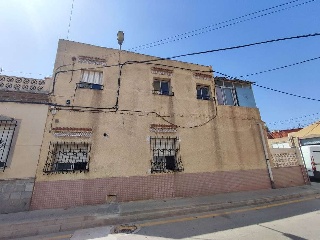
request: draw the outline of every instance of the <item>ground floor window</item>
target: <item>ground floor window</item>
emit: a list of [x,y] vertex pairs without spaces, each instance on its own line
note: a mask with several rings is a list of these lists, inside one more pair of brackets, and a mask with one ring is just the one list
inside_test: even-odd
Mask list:
[[47,173],[58,172],[62,172],[89,171],[89,167],[90,151],[91,147],[89,143],[64,142],[62,143],[50,143],[50,145],[47,160],[43,171]]
[[179,155],[179,146],[178,138],[174,137],[154,137],[150,138],[150,143],[152,155],[151,166],[151,173],[162,172],[176,172],[183,171],[183,168],[180,156]]
[[1,115],[0,117],[0,169],[5,169],[7,165],[10,152],[12,145],[13,138],[17,123],[15,120],[11,119],[7,119],[3,118],[1,121]]

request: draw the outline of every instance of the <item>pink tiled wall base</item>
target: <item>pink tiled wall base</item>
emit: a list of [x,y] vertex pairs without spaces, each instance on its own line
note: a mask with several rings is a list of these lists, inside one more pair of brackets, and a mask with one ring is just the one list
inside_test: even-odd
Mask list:
[[51,208],[64,208],[83,205],[87,205],[102,204],[106,202],[106,195],[116,195],[119,202],[139,200],[156,199],[160,199],[176,197],[183,197],[207,195],[220,193],[264,189],[271,188],[267,170],[263,169],[259,170],[251,170],[205,173],[189,173],[161,174],[145,176],[121,177],[102,178],[87,180],[70,180],[50,181],[36,182],[32,199],[31,210]]
[[300,166],[296,166],[292,167],[274,168],[272,170],[274,178],[274,180],[276,188],[290,187],[295,186],[303,185],[305,184],[302,173],[302,168],[301,170]]

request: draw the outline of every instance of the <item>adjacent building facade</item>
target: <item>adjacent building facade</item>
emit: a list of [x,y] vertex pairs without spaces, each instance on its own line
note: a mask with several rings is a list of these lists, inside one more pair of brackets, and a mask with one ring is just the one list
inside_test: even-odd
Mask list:
[[225,78],[213,78],[211,67],[163,59],[125,51],[121,51],[64,40],[60,40],[57,53],[50,100],[52,104],[48,113],[40,155],[31,207],[33,209],[55,208],[104,203],[110,201],[124,201],[205,195],[225,192],[271,188],[271,178],[268,169],[268,152],[267,143],[259,111],[255,105],[250,83],[243,81],[231,81]]
[[300,150],[298,139],[294,139],[292,136],[301,131],[301,128],[294,129],[280,130],[268,132],[268,142],[270,149],[271,156],[272,170],[274,177],[275,187],[290,187],[300,185],[309,184],[310,182],[306,169],[305,162]]
[[0,213],[24,211],[29,209],[34,183],[39,156],[48,109],[48,94],[50,83],[50,79],[43,80],[0,75],[0,202]]

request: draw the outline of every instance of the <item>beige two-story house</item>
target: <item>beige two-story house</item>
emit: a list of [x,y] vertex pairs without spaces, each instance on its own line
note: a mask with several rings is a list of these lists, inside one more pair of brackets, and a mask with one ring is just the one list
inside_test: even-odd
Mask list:
[[232,81],[225,78],[214,78],[212,67],[171,60],[64,40],[60,40],[57,53],[53,76],[53,87],[50,94],[51,104],[48,115],[40,155],[31,207],[35,209],[68,207],[80,205],[99,204],[111,201],[125,201],[206,195],[218,193],[271,188],[272,177],[268,172],[267,143],[259,111],[255,104],[250,82],[242,81]]

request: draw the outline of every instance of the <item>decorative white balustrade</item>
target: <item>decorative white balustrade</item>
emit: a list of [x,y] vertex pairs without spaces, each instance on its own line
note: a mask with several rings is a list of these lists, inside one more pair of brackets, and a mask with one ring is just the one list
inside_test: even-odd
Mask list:
[[270,149],[271,151],[271,160],[273,164],[274,167],[284,167],[299,166],[298,155],[297,157],[296,149],[292,148],[285,148],[281,149]]
[[0,90],[9,91],[16,91],[29,92],[40,93],[44,93],[49,91],[50,82],[51,80],[50,78],[42,79],[37,79],[20,77],[1,75],[0,76]]

